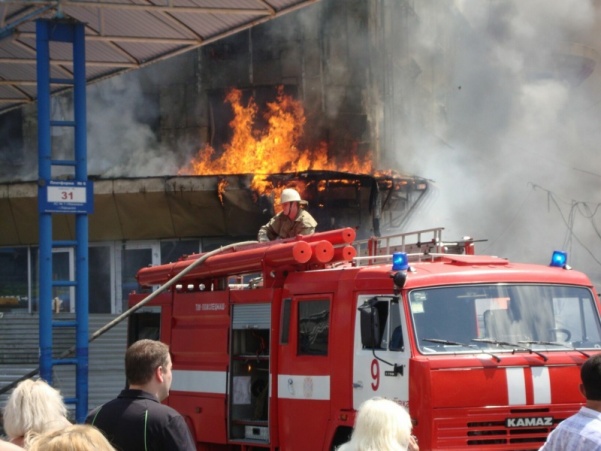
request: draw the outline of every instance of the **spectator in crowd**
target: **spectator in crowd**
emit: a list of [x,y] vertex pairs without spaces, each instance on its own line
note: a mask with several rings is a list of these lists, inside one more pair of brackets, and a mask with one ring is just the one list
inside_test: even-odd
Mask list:
[[180,450],[196,451],[196,447],[184,418],[172,408],[160,403],[169,395],[172,379],[172,364],[168,346],[160,341],[145,339],[133,343],[125,353],[125,370],[128,387],[122,391],[117,398],[95,409],[88,415],[86,422],[99,428],[115,448],[121,451],[176,451]]
[[23,451],[23,448],[12,443],[2,440],[0,440],[0,451]]
[[4,412],[4,429],[12,443],[27,449],[32,436],[43,433],[50,430],[61,429],[71,424],[67,418],[67,410],[60,392],[41,379],[36,380],[26,379],[18,384],[9,397]]
[[577,413],[564,420],[550,433],[540,451],[601,451],[601,354],[596,354],[586,360],[581,369],[581,383],[579,387],[580,391],[586,399],[585,403]]
[[417,443],[411,434],[412,426],[410,416],[404,407],[393,401],[382,398],[373,398],[363,402],[358,411],[353,432],[350,441],[342,445],[338,451],[418,451]]
[[265,242],[278,239],[292,238],[298,235],[309,235],[314,233],[318,222],[304,209],[307,205],[307,201],[301,199],[300,194],[294,188],[287,188],[282,191],[280,199],[280,203],[282,207],[282,211],[278,213],[266,224],[259,229],[258,236],[258,241]]
[[28,451],[115,451],[115,450],[101,432],[96,428],[90,425],[75,424],[60,430],[49,431],[43,434],[33,437]]

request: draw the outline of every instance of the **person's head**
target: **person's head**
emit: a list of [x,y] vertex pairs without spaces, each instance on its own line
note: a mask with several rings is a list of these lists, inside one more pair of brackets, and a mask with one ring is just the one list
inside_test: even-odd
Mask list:
[[412,425],[410,417],[405,408],[393,401],[381,398],[374,398],[366,401],[361,405],[358,411],[352,436],[347,449],[355,450],[402,451],[407,450],[410,441]]
[[22,438],[22,442],[26,447],[31,436],[35,434],[40,434],[50,430],[59,429],[71,424],[67,418],[67,410],[60,392],[41,379],[37,380],[27,379],[18,384],[11,394],[4,409],[4,428],[6,433],[12,440]]
[[299,193],[295,189],[291,188],[287,188],[282,191],[280,202],[282,209],[283,214],[293,220],[297,217],[301,208],[301,205],[305,205],[306,201],[302,200]]
[[127,381],[131,388],[140,388],[155,394],[161,401],[168,396],[172,380],[172,364],[168,346],[162,342],[148,339],[143,339],[134,343],[127,349],[125,357],[125,369]]
[[75,424],[60,430],[49,431],[33,438],[28,449],[30,451],[115,451],[115,449],[99,430],[92,425],[82,424]]
[[580,387],[583,394],[588,400],[595,401],[601,401],[601,354],[596,354],[586,360],[581,369],[581,379],[582,383]]

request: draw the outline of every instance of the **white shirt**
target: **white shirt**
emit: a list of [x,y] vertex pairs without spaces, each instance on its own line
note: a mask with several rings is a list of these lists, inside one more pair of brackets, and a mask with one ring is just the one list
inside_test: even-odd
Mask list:
[[560,423],[549,435],[546,442],[538,451],[601,451],[601,412],[585,407],[581,407],[580,411]]

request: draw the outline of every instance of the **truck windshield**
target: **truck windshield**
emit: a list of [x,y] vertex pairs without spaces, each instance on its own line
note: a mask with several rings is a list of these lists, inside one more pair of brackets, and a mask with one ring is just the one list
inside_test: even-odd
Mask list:
[[408,294],[417,343],[421,353],[428,354],[450,352],[493,352],[513,351],[511,344],[520,345],[519,349],[532,349],[548,351],[564,351],[568,348],[582,349],[601,348],[601,329],[598,312],[591,291],[583,287],[552,285],[513,284],[469,285],[413,290]]

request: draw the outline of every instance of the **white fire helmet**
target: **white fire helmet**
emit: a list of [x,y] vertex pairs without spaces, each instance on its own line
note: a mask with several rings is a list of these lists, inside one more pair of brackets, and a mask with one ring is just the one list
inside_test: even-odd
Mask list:
[[289,202],[298,202],[302,204],[306,204],[307,202],[302,200],[299,193],[294,189],[290,188],[285,188],[282,192],[280,199],[280,203],[283,204]]

